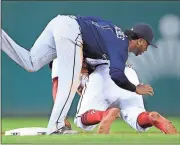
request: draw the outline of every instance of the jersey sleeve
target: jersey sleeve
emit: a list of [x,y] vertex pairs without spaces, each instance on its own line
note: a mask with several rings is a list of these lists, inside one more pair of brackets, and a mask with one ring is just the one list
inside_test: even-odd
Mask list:
[[126,38],[120,39],[122,38],[117,38],[117,36],[109,31],[106,35],[108,35],[108,36],[105,42],[105,46],[107,50],[108,54],[108,57],[110,61],[110,74],[111,78],[116,84],[117,85],[122,88],[130,91],[135,92],[136,89],[135,85],[130,82],[126,76],[124,72],[125,66],[128,56],[128,39]]

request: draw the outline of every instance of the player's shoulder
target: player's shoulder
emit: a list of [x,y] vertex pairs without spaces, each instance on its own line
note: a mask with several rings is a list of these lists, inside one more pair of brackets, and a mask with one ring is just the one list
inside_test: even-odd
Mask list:
[[111,23],[112,25],[112,21],[104,19],[104,18],[97,16],[79,16],[81,15],[77,16],[77,19],[80,19],[86,21],[90,21],[99,23],[99,22],[103,23],[101,22],[106,23]]
[[97,21],[102,21],[102,18],[97,16],[82,16],[78,15],[77,18],[78,19],[86,20],[87,22],[87,20],[92,21],[99,22]]

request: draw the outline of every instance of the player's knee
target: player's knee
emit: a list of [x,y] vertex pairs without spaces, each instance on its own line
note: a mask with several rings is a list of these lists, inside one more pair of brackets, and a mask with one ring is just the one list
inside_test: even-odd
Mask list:
[[115,117],[120,117],[120,109],[116,108],[107,109],[110,110],[108,111],[115,115],[117,116]]
[[149,116],[149,112],[143,112],[138,115],[138,120],[137,118],[138,123],[142,121],[140,120],[146,120]]
[[40,69],[36,68],[33,68],[29,69],[25,69],[29,72],[36,72]]
[[25,66],[25,69],[29,72],[36,72],[42,68],[44,64],[41,64],[41,60],[40,62],[39,58],[32,58],[32,57],[31,55],[31,60],[27,66]]
[[25,69],[29,72],[37,72],[41,67],[37,65],[33,64],[35,63],[30,63],[32,64],[25,67]]
[[153,111],[154,112],[150,112],[149,115],[149,117],[153,120],[151,121],[156,121],[160,116],[161,115],[157,112]]
[[36,72],[38,70],[34,69],[25,69],[29,72]]

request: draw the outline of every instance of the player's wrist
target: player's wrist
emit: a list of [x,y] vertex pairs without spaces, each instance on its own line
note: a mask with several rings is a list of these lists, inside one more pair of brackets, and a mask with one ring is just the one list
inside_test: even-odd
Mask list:
[[132,92],[136,92],[136,90],[137,90],[135,85],[133,83],[132,86],[131,92],[132,90]]
[[119,86],[122,88],[128,90],[132,92],[136,92],[136,86],[129,81]]

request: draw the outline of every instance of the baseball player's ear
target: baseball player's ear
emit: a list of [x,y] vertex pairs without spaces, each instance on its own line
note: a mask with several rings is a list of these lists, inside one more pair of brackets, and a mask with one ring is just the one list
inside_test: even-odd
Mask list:
[[137,39],[135,40],[136,44],[136,47],[139,47],[140,44],[139,39]]

